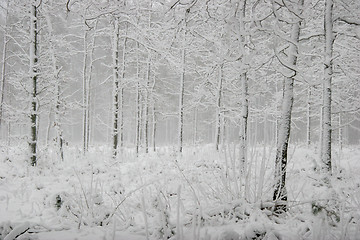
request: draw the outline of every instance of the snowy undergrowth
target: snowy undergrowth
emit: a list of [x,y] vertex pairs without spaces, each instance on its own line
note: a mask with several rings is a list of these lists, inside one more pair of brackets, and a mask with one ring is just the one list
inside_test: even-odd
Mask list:
[[236,146],[225,146],[220,153],[215,152],[210,145],[187,150],[180,158],[169,148],[161,148],[155,153],[135,157],[131,150],[124,149],[116,160],[111,159],[109,149],[98,147],[91,148],[85,156],[75,147],[66,149],[65,162],[56,161],[56,154],[50,149],[43,150],[37,167],[30,167],[25,154],[26,148],[1,149],[0,190],[0,239],[52,239],[197,239],[212,240],[249,239],[355,239],[360,233],[360,180],[357,176],[360,169],[359,149],[348,148],[334,152],[335,164],[334,176],[330,180],[331,191],[324,183],[322,175],[318,171],[316,150],[292,146],[289,151],[288,184],[289,212],[281,216],[273,215],[272,184],[274,149],[262,146],[249,148],[248,165],[242,168],[237,164]]

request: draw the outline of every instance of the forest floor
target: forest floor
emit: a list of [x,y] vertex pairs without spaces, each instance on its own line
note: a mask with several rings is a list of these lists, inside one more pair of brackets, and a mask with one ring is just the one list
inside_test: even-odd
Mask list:
[[219,153],[213,150],[211,146],[203,146],[186,150],[180,158],[171,148],[159,148],[156,153],[141,154],[137,159],[130,150],[125,150],[115,159],[110,158],[109,149],[93,146],[85,156],[76,147],[67,147],[65,154],[65,161],[61,162],[51,149],[42,149],[37,167],[31,167],[25,154],[27,149],[19,147],[7,149],[0,147],[0,239],[77,240],[86,239],[121,240],[169,239],[188,240],[193,239],[206,240],[265,239],[269,240],[284,239],[360,239],[360,147],[344,147],[341,151],[334,146],[333,159],[333,174],[328,184],[324,184],[324,179],[320,172],[317,160],[319,154],[316,149],[292,145],[289,150],[289,158],[287,176],[288,212],[277,216],[273,211],[272,192],[274,156],[275,148],[259,146],[249,148],[248,163],[244,170],[240,170],[237,160],[236,146],[228,146]]

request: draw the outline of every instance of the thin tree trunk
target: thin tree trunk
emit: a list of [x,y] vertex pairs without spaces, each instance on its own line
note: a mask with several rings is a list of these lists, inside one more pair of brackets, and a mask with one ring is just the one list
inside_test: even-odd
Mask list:
[[152,118],[152,139],[153,151],[156,152],[156,136],[157,124],[156,113],[156,109],[155,102],[153,103]]
[[49,145],[50,137],[52,123],[51,118],[52,112],[52,108],[50,107],[48,114],[48,123],[46,133],[45,141],[45,145],[47,146]]
[[[119,108],[120,125],[119,129],[120,141],[120,147],[121,151],[124,145],[124,87],[125,81],[126,61],[126,53],[127,37],[125,37],[123,41],[122,50],[122,58],[121,73],[120,92],[119,100],[119,104],[120,110]],[[126,24],[125,34],[127,34],[127,26]]]
[[38,65],[38,33],[37,12],[37,8],[34,1],[31,6],[30,25],[30,68],[32,84],[32,89],[31,112],[30,116],[31,120],[31,139],[30,143],[31,153],[31,165],[36,167],[37,163],[37,123],[38,117],[37,94],[37,88],[38,68],[37,63]]
[[219,147],[221,139],[221,107],[222,101],[221,103],[222,95],[223,69],[223,64],[222,64],[220,65],[219,66],[219,73],[217,93],[216,110],[216,125],[215,143],[216,151],[219,151]]
[[137,54],[136,65],[137,63],[136,70],[137,83],[136,88],[136,155],[138,158],[140,148],[141,138],[141,92],[140,73],[140,68],[139,49],[139,44],[138,42],[136,43],[137,49]]
[[194,111],[194,118],[193,133],[193,146],[196,147],[197,143],[197,132],[198,112],[197,106],[195,106]]
[[89,146],[91,138],[92,131],[91,130],[91,109],[92,93],[91,89],[93,66],[94,68],[94,55],[96,39],[96,33],[98,22],[96,19],[94,30],[94,35],[91,42],[91,51],[89,55],[89,72],[87,76],[88,77],[87,82],[88,87],[87,88],[87,98],[86,102],[87,104],[86,108],[87,114],[86,112],[87,117],[86,132],[86,149],[89,149]]
[[149,108],[150,90],[150,77],[151,71],[150,56],[148,56],[147,64],[146,83],[145,95],[144,116],[144,133],[145,149],[145,153],[148,153],[149,151]]
[[[284,82],[284,86],[281,117],[279,124],[278,142],[277,147],[275,163],[275,184],[274,188],[273,199],[276,203],[275,212],[280,212],[287,211],[287,200],[286,179],[287,157],[288,146],[290,134],[291,120],[291,116],[293,104],[294,95],[293,90],[294,78],[297,72],[293,71],[294,73],[292,77],[287,77]],[[296,66],[297,62],[297,54],[298,52],[297,45],[293,44],[299,42],[300,30],[300,22],[292,24],[291,37],[292,43],[290,43],[288,58],[288,62],[294,66]],[[304,0],[299,0],[299,9],[303,6]]]
[[83,70],[82,74],[83,80],[83,94],[82,98],[83,118],[82,134],[83,142],[83,154],[85,154],[86,153],[88,144],[87,143],[87,126],[88,122],[87,117],[88,119],[88,115],[87,107],[88,107],[87,103],[88,97],[87,98],[88,93],[87,74],[87,54],[88,56],[87,49],[87,36],[88,32],[85,28],[84,30],[83,43],[84,50],[83,59]]
[[340,112],[338,117],[339,133],[338,137],[339,147],[341,151],[343,147],[343,135],[342,120],[342,115]]
[[333,44],[334,40],[333,33],[333,18],[332,14],[333,10],[333,0],[326,0],[325,3],[324,26],[325,30],[325,49],[324,70],[323,93],[323,112],[322,127],[323,131],[322,144],[322,161],[324,165],[324,170],[331,174],[332,165],[331,164],[331,141],[332,143],[331,134],[332,131],[331,126],[331,86],[333,70],[332,64]]
[[[137,157],[139,153],[140,143],[140,138],[141,114],[140,116],[141,110],[140,97],[141,95],[140,90],[139,73],[137,75],[138,76],[136,88],[136,137],[135,141],[136,149],[136,155]],[[138,65],[137,70],[139,72],[139,67]]]
[[114,24],[113,49],[113,71],[114,91],[113,89],[114,94],[113,101],[113,112],[114,116],[113,123],[113,153],[112,155],[114,159],[117,155],[118,149],[119,127],[119,87],[120,83],[119,74],[119,51],[118,47],[119,43],[119,23],[118,19],[116,19]]
[[308,147],[310,146],[311,142],[311,87],[309,84],[308,88],[307,105],[307,117],[306,136],[306,142]]
[[185,68],[186,62],[186,52],[185,48],[186,44],[186,14],[185,12],[184,25],[184,29],[182,29],[183,33],[182,45],[181,54],[181,70],[180,83],[178,109],[178,149],[179,153],[182,153],[183,149],[183,135],[184,115],[184,98],[185,82],[185,78],[186,66]]

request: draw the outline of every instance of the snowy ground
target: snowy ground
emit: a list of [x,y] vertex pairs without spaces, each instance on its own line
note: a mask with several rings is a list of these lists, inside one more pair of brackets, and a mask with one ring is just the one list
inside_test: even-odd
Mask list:
[[325,186],[316,162],[318,154],[316,150],[298,146],[291,146],[289,153],[288,181],[289,209],[287,214],[280,216],[273,215],[271,202],[274,149],[267,147],[258,146],[249,149],[248,165],[242,175],[237,163],[233,145],[225,148],[218,154],[209,145],[190,149],[179,158],[171,149],[161,148],[157,152],[135,158],[131,152],[126,150],[115,160],[111,159],[107,148],[93,147],[85,157],[75,148],[66,149],[65,162],[58,162],[56,154],[48,150],[43,150],[37,167],[30,167],[25,155],[26,149],[19,147],[11,149],[0,148],[0,239],[37,239],[41,240],[58,239],[106,239],[140,240],[145,239],[193,239],[216,240],[249,239],[360,239],[360,149],[348,147],[334,152],[334,175],[331,179],[332,190]]

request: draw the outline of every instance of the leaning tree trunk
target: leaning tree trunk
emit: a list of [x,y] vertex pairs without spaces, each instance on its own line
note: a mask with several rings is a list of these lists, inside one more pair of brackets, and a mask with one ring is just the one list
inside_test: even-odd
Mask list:
[[37,90],[38,68],[38,33],[37,12],[37,8],[34,1],[31,6],[30,25],[30,67],[32,86],[32,90],[31,111],[30,115],[31,123],[31,137],[30,141],[31,157],[31,165],[36,167],[37,161],[37,121],[38,117],[37,94]]
[[7,32],[8,28],[7,26],[8,20],[8,16],[9,0],[7,2],[6,8],[5,19],[4,28],[3,47],[2,63],[1,72],[1,76],[0,95],[0,135],[1,133],[1,129],[3,118],[3,108],[5,92],[6,74],[7,50],[8,38],[7,34],[9,33]]
[[[282,212],[287,211],[287,200],[286,179],[287,157],[288,146],[290,134],[291,120],[291,116],[293,104],[294,96],[293,90],[294,78],[296,74],[296,70],[290,68],[292,67],[286,65],[286,67],[294,73],[292,77],[287,77],[284,82],[284,87],[281,116],[279,123],[278,135],[278,139],[275,163],[275,184],[274,188],[273,199],[276,204],[275,208],[275,212]],[[297,43],[299,42],[300,28],[300,21],[293,24],[291,32],[291,38],[292,42],[290,44],[288,58],[287,62],[293,66],[296,66],[297,62],[297,56],[298,52]],[[302,7],[304,0],[300,0],[299,3]]]
[[332,14],[333,4],[333,0],[326,0],[325,3],[324,25],[325,29],[325,50],[324,69],[323,92],[323,106],[322,129],[322,156],[321,156],[324,168],[325,171],[331,174],[331,168],[332,170],[331,161],[331,131],[331,86],[333,70],[332,63],[333,44],[334,40],[333,33],[333,19]]

